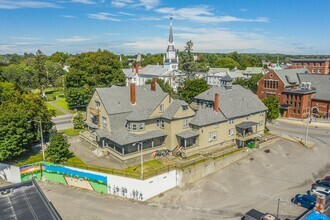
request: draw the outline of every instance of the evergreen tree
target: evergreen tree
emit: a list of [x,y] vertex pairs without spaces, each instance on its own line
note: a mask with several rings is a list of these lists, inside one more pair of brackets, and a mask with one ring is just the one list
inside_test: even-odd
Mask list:
[[59,163],[67,161],[72,155],[72,154],[69,149],[70,144],[69,144],[67,140],[62,134],[55,130],[51,135],[49,145],[46,150],[47,156],[51,162],[55,163]]
[[193,43],[191,40],[186,43],[186,44],[184,52],[182,54],[181,58],[181,62],[179,63],[180,67],[181,70],[187,74],[188,78],[189,79],[193,78],[193,74],[197,69],[197,63],[194,62],[194,58],[192,53],[193,49]]
[[73,119],[74,129],[82,129],[84,128],[85,118],[82,112],[78,112],[74,118]]

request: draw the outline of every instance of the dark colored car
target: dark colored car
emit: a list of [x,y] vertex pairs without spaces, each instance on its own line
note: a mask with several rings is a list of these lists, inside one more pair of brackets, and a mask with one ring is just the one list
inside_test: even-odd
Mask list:
[[314,207],[316,202],[316,198],[310,195],[306,195],[305,193],[305,195],[297,194],[292,200],[293,203],[298,204],[298,205],[308,209],[310,209]]
[[330,176],[327,176],[322,180],[326,181],[330,181]]
[[314,187],[319,186],[326,188],[330,188],[330,181],[322,180],[317,180],[315,184],[312,184],[312,188],[316,188]]

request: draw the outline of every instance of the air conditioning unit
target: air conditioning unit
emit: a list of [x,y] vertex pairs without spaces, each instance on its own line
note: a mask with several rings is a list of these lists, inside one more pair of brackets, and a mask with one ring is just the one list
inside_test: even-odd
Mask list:
[[306,88],[306,83],[304,82],[301,83],[301,87],[304,91]]

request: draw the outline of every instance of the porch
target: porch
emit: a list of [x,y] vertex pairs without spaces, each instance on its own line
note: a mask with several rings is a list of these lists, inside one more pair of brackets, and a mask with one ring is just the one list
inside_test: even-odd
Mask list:
[[243,122],[239,124],[236,125],[236,144],[240,147],[244,147],[248,141],[253,140],[257,137],[258,133],[257,126],[258,128],[258,123],[251,121],[246,121],[248,122]]
[[176,134],[178,141],[178,145],[184,147],[185,149],[191,147],[198,146],[198,142],[197,137],[200,135],[197,132],[189,130],[187,130],[177,134]]

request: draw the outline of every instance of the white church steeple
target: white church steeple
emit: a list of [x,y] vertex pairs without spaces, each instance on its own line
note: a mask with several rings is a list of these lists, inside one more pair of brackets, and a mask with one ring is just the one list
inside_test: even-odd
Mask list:
[[166,58],[164,61],[164,68],[166,68],[169,70],[177,70],[178,68],[178,60],[177,51],[175,50],[174,43],[173,33],[172,24],[173,17],[171,14],[170,18],[170,22],[169,39],[168,46],[166,52]]

